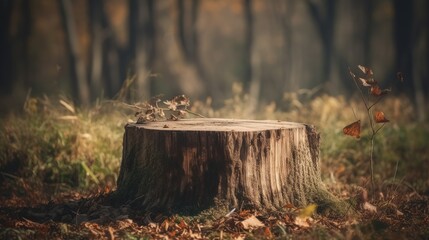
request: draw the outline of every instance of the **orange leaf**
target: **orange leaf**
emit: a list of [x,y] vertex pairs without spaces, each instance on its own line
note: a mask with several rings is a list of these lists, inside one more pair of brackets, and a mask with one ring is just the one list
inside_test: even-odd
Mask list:
[[272,233],[269,227],[265,227],[264,230],[264,236],[268,238],[272,238],[272,236],[273,238]]
[[375,122],[378,123],[384,123],[389,122],[389,120],[385,118],[385,116],[383,112],[381,111],[376,111],[374,115]]
[[360,120],[357,121],[352,123],[343,128],[343,133],[347,135],[354,136],[352,137],[360,138],[360,130],[361,126],[360,124]]
[[390,89],[386,89],[382,90],[381,89],[378,85],[375,85],[371,87],[371,94],[375,96],[381,96],[386,94],[391,91]]

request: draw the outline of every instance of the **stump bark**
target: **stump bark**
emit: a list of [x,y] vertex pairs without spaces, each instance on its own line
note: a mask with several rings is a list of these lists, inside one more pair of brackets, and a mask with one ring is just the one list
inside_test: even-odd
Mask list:
[[126,124],[123,145],[123,153],[120,173],[118,178],[116,196],[122,201],[131,202],[146,210],[166,210],[187,207],[205,208],[220,201],[236,207],[248,206],[272,209],[290,203],[296,206],[304,206],[310,203],[324,201],[329,195],[324,189],[320,174],[319,151],[319,135],[312,126],[292,122],[225,119],[210,119],[203,118],[174,121],[150,122],[142,124]]

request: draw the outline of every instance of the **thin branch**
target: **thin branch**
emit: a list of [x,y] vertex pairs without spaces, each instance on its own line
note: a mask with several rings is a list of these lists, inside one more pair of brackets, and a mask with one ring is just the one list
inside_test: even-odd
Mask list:
[[371,179],[372,195],[373,197],[374,195],[375,189],[374,172],[373,156],[374,148],[374,143],[375,135],[374,133],[371,137],[371,144],[370,161],[370,165]]
[[385,125],[387,123],[383,123],[375,132],[374,135],[378,133],[378,131],[382,129]]
[[369,106],[369,110],[370,109],[383,99],[385,95],[381,95],[383,96],[378,97],[376,101],[372,104]]
[[362,90],[359,86],[356,80],[355,76],[352,72],[350,68],[348,68],[349,70],[349,72],[352,78],[354,83],[355,83],[356,88],[358,89],[363,102],[364,102],[365,107],[368,109],[368,106],[367,101],[366,101]]
[[192,114],[201,118],[206,118],[206,117],[198,113],[196,113],[187,109],[185,109],[186,112]]

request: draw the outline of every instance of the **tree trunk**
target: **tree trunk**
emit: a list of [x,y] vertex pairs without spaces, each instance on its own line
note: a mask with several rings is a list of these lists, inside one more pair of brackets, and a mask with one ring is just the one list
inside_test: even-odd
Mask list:
[[101,98],[105,90],[103,87],[102,75],[103,69],[102,70],[103,60],[103,48],[104,36],[102,22],[102,14],[103,8],[102,1],[89,1],[90,17],[91,21],[90,25],[91,31],[91,50],[90,81],[91,95],[95,98]]
[[3,5],[0,9],[0,52],[2,53],[0,57],[0,86],[2,86],[0,92],[2,95],[11,92],[13,80],[12,82],[12,75],[13,71],[12,66],[12,46],[10,36],[11,21],[13,5],[13,1],[7,0],[3,1]]
[[142,124],[128,124],[125,128],[123,155],[116,194],[117,201],[131,203],[145,210],[173,210],[188,207],[203,209],[219,202],[235,207],[253,207],[271,209],[290,203],[301,207],[313,202],[320,203],[333,198],[324,188],[320,176],[319,153],[319,134],[310,126],[293,122],[219,119],[185,119],[185,120],[161,122],[150,122]]
[[176,83],[182,92],[188,96],[197,97],[203,96],[205,91],[204,84],[195,66],[188,63],[180,47],[180,42],[178,39],[176,25],[177,18],[174,7],[178,6],[171,0],[159,0],[154,2],[154,7],[156,14],[155,24],[157,33],[157,51],[160,67],[163,67],[160,71],[165,73],[165,79],[169,78]]
[[69,55],[70,59],[69,59],[74,82],[78,85],[75,88],[76,93],[75,94],[78,98],[81,104],[85,106],[88,106],[90,102],[90,97],[89,86],[87,80],[84,62],[80,53],[80,46],[78,37],[76,31],[72,9],[72,3],[68,0],[60,0],[60,7],[62,19],[65,30]]
[[133,65],[132,69],[136,76],[135,89],[132,93],[131,98],[134,101],[143,101],[150,98],[151,93],[150,88],[149,73],[148,66],[149,56],[148,54],[150,42],[150,37],[151,33],[149,28],[151,15],[150,5],[149,1],[131,0],[129,2],[129,43],[130,59]]

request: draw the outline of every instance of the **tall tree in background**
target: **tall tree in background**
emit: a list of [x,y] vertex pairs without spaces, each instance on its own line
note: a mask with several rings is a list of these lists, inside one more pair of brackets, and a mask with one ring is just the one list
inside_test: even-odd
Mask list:
[[178,33],[181,46],[184,53],[185,57],[188,62],[194,63],[196,62],[198,47],[197,31],[196,26],[198,15],[198,9],[200,2],[199,0],[193,0],[189,1],[183,0],[177,0],[178,12],[178,27],[179,33]]
[[146,38],[146,26],[148,19],[150,9],[148,6],[149,1],[134,0],[130,0],[129,3],[130,18],[129,19],[129,40],[130,44],[129,48],[131,59],[131,61],[134,60],[134,72],[136,75],[134,97],[139,100],[143,100],[150,97],[149,72],[147,69],[147,61],[148,57],[146,52],[145,45],[149,38]]
[[11,0],[4,0],[0,9],[0,50],[1,54],[0,59],[0,84],[1,88],[0,92],[3,94],[10,92],[12,85],[12,58],[11,45],[10,32],[12,9],[13,5]]
[[102,80],[103,72],[102,65],[103,67],[103,43],[104,37],[102,20],[103,8],[103,1],[88,1],[89,6],[90,20],[91,37],[90,60],[90,70],[89,68],[90,76],[91,97],[101,97],[104,89],[104,85]]
[[11,39],[17,46],[16,56],[12,56],[12,60],[14,57],[17,64],[18,62],[19,66],[15,66],[17,69],[12,68],[15,74],[14,75],[21,84],[26,88],[30,87],[31,85],[29,77],[30,67],[30,37],[32,30],[33,25],[32,20],[33,14],[30,6],[31,2],[30,0],[22,0],[24,1],[18,2],[20,19],[18,25],[18,32],[17,39]]
[[285,43],[285,53],[284,62],[281,68],[283,72],[284,84],[285,82],[283,91],[296,91],[299,87],[299,82],[297,77],[292,77],[293,65],[293,47],[293,30],[292,17],[295,7],[295,0],[288,0],[286,1],[268,1],[271,5],[272,11],[277,21],[280,25],[282,30],[283,36]]
[[250,116],[254,114],[258,106],[260,96],[261,82],[261,60],[259,46],[256,40],[255,29],[254,24],[255,20],[255,16],[253,8],[253,0],[244,0],[243,4],[244,8],[245,32],[245,39],[244,54],[245,58],[244,87],[245,91],[249,93],[249,102],[247,111]]
[[157,46],[157,56],[162,64],[163,71],[167,73],[166,76],[170,78],[169,81],[173,81],[172,84],[177,84],[179,88],[183,93],[193,97],[203,96],[205,92],[204,84],[194,65],[188,63],[185,59],[186,59],[180,46],[180,42],[178,39],[178,35],[175,28],[177,19],[176,20],[175,7],[177,6],[173,0],[158,0],[154,2],[154,9],[156,13],[156,19],[155,24],[157,32],[156,37],[158,45]]
[[[395,67],[397,71],[400,71],[407,75],[412,79],[412,46],[413,24],[413,0],[406,1],[402,0],[394,0],[394,36],[396,56],[396,60]],[[411,84],[405,83],[408,91],[410,91]]]
[[190,64],[194,66],[201,80],[204,80],[206,84],[210,88],[206,91],[215,98],[218,94],[217,88],[213,84],[206,73],[204,67],[200,58],[199,45],[198,31],[197,27],[197,23],[200,10],[201,0],[177,0],[178,14],[178,34],[181,47],[183,53],[188,64]]
[[60,0],[60,7],[61,15],[66,37],[68,52],[69,50],[69,60],[71,73],[74,84],[73,85],[75,98],[78,99],[81,104],[85,106],[89,105],[90,101],[90,95],[89,88],[87,80],[86,70],[82,56],[80,52],[81,51],[79,41],[77,37],[76,29],[74,19],[71,2],[68,0]]
[[425,94],[424,79],[428,77],[428,48],[429,36],[428,25],[426,25],[427,11],[429,5],[426,0],[415,0],[409,2],[414,2],[413,11],[413,22],[412,29],[413,31],[411,43],[412,50],[412,74],[413,78],[412,80],[415,91],[415,100],[417,113],[419,122],[426,120],[426,113]]
[[252,65],[251,60],[252,50],[254,42],[253,36],[254,26],[253,28],[254,22],[254,18],[252,10],[252,0],[243,0],[244,14],[245,27],[244,36],[244,64],[243,83],[245,91],[247,92],[249,91],[252,77]]
[[403,82],[406,91],[410,93],[414,92],[414,101],[417,111],[418,119],[422,122],[425,118],[425,110],[424,95],[422,81],[422,75],[419,68],[421,67],[420,62],[421,51],[424,51],[424,43],[419,41],[424,39],[421,34],[424,28],[428,26],[422,27],[419,22],[420,20],[419,12],[420,4],[418,5],[419,7],[415,9],[416,0],[405,1],[401,0],[393,0],[395,13],[394,18],[394,36],[396,55],[396,61],[395,68],[405,74],[409,80]]
[[336,5],[336,0],[322,0],[320,4],[318,4],[313,0],[306,0],[306,4],[311,16],[313,21],[316,25],[317,30],[318,30],[322,46],[323,55],[322,60],[323,67],[322,68],[322,76],[321,74],[322,81],[326,81],[330,80],[331,74],[331,68],[334,61],[335,54],[334,43],[334,31],[335,25]]
[[364,14],[363,18],[364,22],[364,26],[363,45],[364,63],[362,64],[367,64],[365,65],[370,66],[371,64],[371,54],[370,56],[371,50],[371,40],[373,25],[373,17],[372,17],[374,6],[373,0],[365,0],[363,1],[364,7]]

